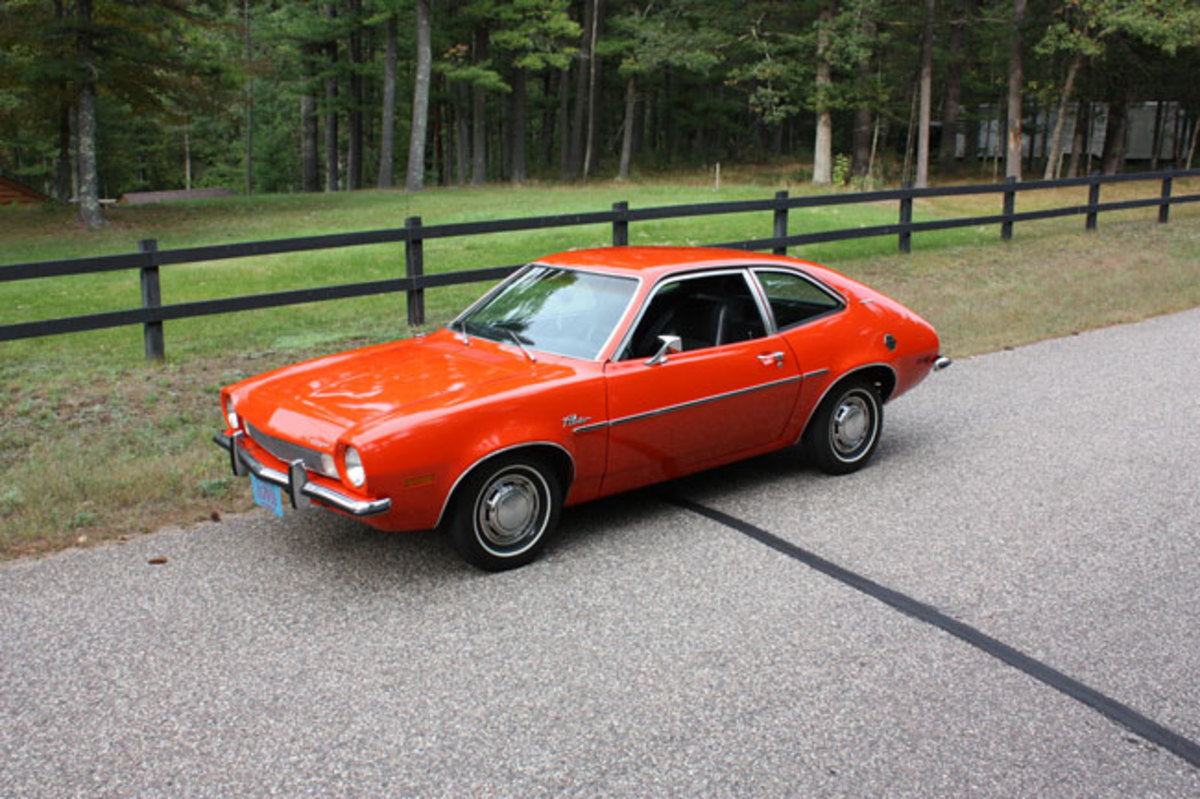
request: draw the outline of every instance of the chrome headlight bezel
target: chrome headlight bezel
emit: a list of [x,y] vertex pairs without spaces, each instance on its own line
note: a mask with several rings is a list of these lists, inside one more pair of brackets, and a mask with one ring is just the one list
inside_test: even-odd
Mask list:
[[352,487],[359,488],[364,487],[366,480],[366,473],[359,453],[353,446],[347,445],[343,452],[342,461],[344,478]]
[[240,419],[236,412],[235,403],[231,395],[226,397],[224,410],[225,420],[229,430],[237,430],[240,426]]

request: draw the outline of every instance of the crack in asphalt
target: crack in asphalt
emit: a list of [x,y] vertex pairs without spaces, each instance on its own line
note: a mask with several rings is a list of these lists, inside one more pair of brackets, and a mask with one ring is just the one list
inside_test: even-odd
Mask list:
[[1196,768],[1200,768],[1200,745],[1163,726],[1128,706],[969,625],[948,616],[931,606],[849,570],[748,522],[684,497],[664,494],[665,501],[729,528],[918,620],[936,627],[1094,710],[1131,731],[1149,743],[1166,749]]

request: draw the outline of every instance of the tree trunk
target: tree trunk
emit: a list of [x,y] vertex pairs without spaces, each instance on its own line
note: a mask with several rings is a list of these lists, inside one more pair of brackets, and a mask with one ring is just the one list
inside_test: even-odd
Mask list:
[[351,106],[348,114],[347,190],[359,190],[362,186],[363,120],[363,111],[364,99],[361,66],[363,61],[361,24],[363,7],[363,0],[350,0],[351,22],[352,26],[349,37],[349,52],[351,63],[349,86]]
[[586,181],[594,169],[597,156],[596,140],[598,136],[599,122],[599,115],[597,111],[599,86],[598,77],[601,59],[597,51],[597,44],[603,21],[604,7],[604,0],[593,0],[593,20],[589,50],[591,56],[589,62],[587,131],[583,165],[583,179]]
[[499,110],[500,114],[499,125],[498,148],[500,155],[500,174],[501,180],[507,181],[511,179],[512,148],[512,133],[511,116],[512,90],[507,97],[502,96]]
[[555,76],[554,72],[547,70],[543,75],[543,85],[542,89],[543,105],[542,122],[539,139],[540,162],[544,170],[549,170],[553,161],[556,117],[556,109],[553,102],[553,84]]
[[[59,109],[58,154],[55,177],[55,196],[59,203],[66,203],[71,198],[71,120],[72,108],[67,99],[69,91],[69,84],[64,80],[59,83]],[[55,0],[55,19],[61,25],[67,16],[63,0]]]
[[910,106],[905,143],[904,160],[901,175],[902,182],[910,180],[910,169],[915,159],[915,138],[917,117],[919,112],[920,82],[919,72],[914,81]]
[[1163,132],[1165,125],[1164,103],[1161,100],[1156,103],[1156,110],[1152,140],[1151,171],[1157,171],[1159,163]]
[[185,182],[185,190],[190,192],[192,188],[192,155],[190,131],[190,119],[185,115],[184,132],[184,160]]
[[527,77],[525,69],[517,68],[513,76],[512,107],[512,115],[510,136],[511,144],[511,182],[520,185],[527,181],[527,148],[526,144],[527,112]]
[[597,0],[584,0],[584,22],[578,56],[578,70],[576,74],[575,102],[571,132],[567,175],[568,179],[577,179],[582,173],[585,116],[590,96],[588,89],[591,72],[591,47]]
[[829,53],[830,43],[829,26],[832,22],[835,11],[832,0],[822,6],[818,21],[818,35],[816,85],[816,129],[812,183],[816,185],[829,185],[832,181],[832,116],[829,104],[829,94],[832,83],[832,66]]
[[[69,105],[64,99],[60,106],[59,131],[59,150],[56,177],[56,198],[59,203],[65,203],[70,199],[71,191],[71,126],[70,122],[71,110]],[[64,97],[66,93],[64,84],[63,89]]]
[[1183,131],[1183,115],[1181,106],[1175,103],[1172,116],[1173,120],[1172,125],[1172,149],[1171,162],[1173,167],[1178,169],[1181,162],[1181,138]]
[[[873,111],[871,101],[864,98],[855,109],[852,137],[852,161],[851,172],[858,177],[863,177],[869,174],[871,158],[871,143],[873,127]],[[858,65],[857,76],[860,87],[865,87],[872,81],[872,58],[863,58]],[[863,39],[869,43],[869,47],[874,50],[877,25],[873,19],[867,18],[861,24],[860,29]]]
[[[325,81],[325,98],[326,102],[325,119],[325,192],[337,191],[339,187],[338,130],[338,115],[337,111],[338,89],[336,74],[331,74]],[[338,56],[338,45],[335,39],[325,44],[330,72],[335,72]],[[336,6],[331,3],[326,5],[326,17],[330,20],[336,19],[337,13]]]
[[1188,146],[1188,162],[1182,165],[1184,169],[1188,169],[1192,168],[1192,159],[1196,153],[1196,139],[1200,138],[1200,119],[1196,119],[1196,124],[1192,126],[1192,142]]
[[933,24],[936,0],[926,0],[926,14],[922,42],[922,63],[921,67],[916,174],[915,187],[925,189],[928,185],[928,174],[930,143],[930,130],[932,95]]
[[385,36],[385,54],[381,130],[380,158],[377,187],[381,189],[387,189],[393,186],[395,136],[395,116],[398,21],[396,15],[392,14],[388,17]]
[[570,162],[569,155],[571,132],[569,121],[569,89],[570,83],[569,68],[565,68],[560,71],[558,122],[559,154],[559,172],[561,180],[568,180],[570,176]]
[[663,140],[664,164],[669,167],[675,159],[677,153],[678,129],[672,109],[674,90],[673,72],[668,64],[664,69],[663,89],[661,98],[659,115],[663,129]]
[[79,0],[76,5],[78,21],[80,26],[77,42],[78,59],[82,69],[82,78],[80,82],[77,103],[78,168],[79,173],[78,208],[79,219],[91,230],[105,226],[105,222],[99,202],[99,192],[96,141],[96,89],[94,81],[97,73],[94,57],[91,28],[93,13],[93,0]]
[[632,154],[634,118],[637,98],[635,74],[630,74],[627,81],[625,103],[625,113],[622,140],[622,146],[619,165],[618,180],[627,180],[629,176],[630,165]]
[[1080,160],[1091,145],[1091,134],[1092,119],[1090,110],[1091,103],[1085,100],[1079,102],[1076,114],[1076,121],[1073,135],[1071,156],[1066,177],[1071,178],[1078,177]]
[[301,136],[301,156],[302,188],[304,192],[319,192],[318,123],[315,106],[315,99],[306,87],[305,93],[300,96]]
[[470,137],[467,90],[463,84],[455,83],[453,87],[454,110],[455,116],[455,149],[456,181],[457,185],[462,186],[466,184],[468,171],[468,153]]
[[971,5],[965,4],[963,10],[963,17],[953,21],[951,25],[949,45],[949,59],[946,69],[946,81],[943,105],[941,138],[939,145],[939,164],[943,173],[949,172],[954,166],[957,160],[957,138],[960,126],[960,111],[962,82],[964,67],[964,39]]
[[417,47],[413,102],[405,190],[411,192],[422,191],[424,184],[429,99],[432,69],[431,38],[431,15],[430,0],[417,0]]
[[[473,121],[472,144],[472,185],[483,185],[486,181],[487,153],[486,100],[485,90],[479,85],[473,87]],[[475,63],[481,63],[487,59],[489,31],[482,25],[475,30]]]
[[[631,147],[631,158],[639,157],[644,150],[646,134],[647,110],[646,98],[639,91],[635,100],[634,119]],[[722,100],[723,87],[718,87],[718,103]]]
[[[434,145],[434,170],[437,176],[437,185],[444,186],[448,184],[444,148],[445,134],[443,121],[445,113],[445,102],[435,102],[432,107],[432,137]],[[445,78],[437,77],[439,84],[439,94],[445,95]]]
[[1021,180],[1022,152],[1022,91],[1024,82],[1022,32],[1027,4],[1027,0],[1013,0],[1013,22],[1011,30],[1007,105],[1008,109],[1007,140],[1005,163],[1005,176]]
[[1023,110],[1023,114],[1027,113],[1031,120],[1031,124],[1026,130],[1030,140],[1029,154],[1025,157],[1025,171],[1035,172],[1035,164],[1039,141],[1039,134],[1042,129],[1040,122],[1040,116],[1041,110],[1036,95],[1031,101],[1027,112]]
[[[245,189],[244,194],[249,197],[252,193],[253,179],[253,114],[254,104],[253,81],[252,73],[248,71],[245,89],[246,121],[245,140],[245,164],[244,171]],[[245,58],[248,68],[252,60],[251,22],[249,0],[243,0],[244,34]],[[188,184],[190,189],[190,163]]]
[[1106,175],[1116,174],[1120,169],[1124,160],[1126,148],[1126,138],[1128,115],[1128,108],[1125,102],[1121,101],[1110,103],[1103,154],[1103,170]]
[[[1059,174],[1059,163],[1062,151],[1062,135],[1069,105],[1078,73],[1083,64],[1083,57],[1082,53],[1077,53],[1072,59],[1065,78],[1056,113],[1056,118],[1050,138],[1050,149],[1043,174],[1043,179],[1057,178]],[[1079,122],[1077,114],[1076,127]]]

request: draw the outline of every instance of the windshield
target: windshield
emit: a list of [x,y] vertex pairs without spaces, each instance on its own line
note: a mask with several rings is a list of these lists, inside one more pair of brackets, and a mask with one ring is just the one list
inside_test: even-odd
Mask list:
[[527,268],[484,303],[453,324],[454,328],[467,334],[510,344],[518,341],[526,347],[556,354],[585,359],[597,358],[635,293],[638,282],[634,279],[534,265]]

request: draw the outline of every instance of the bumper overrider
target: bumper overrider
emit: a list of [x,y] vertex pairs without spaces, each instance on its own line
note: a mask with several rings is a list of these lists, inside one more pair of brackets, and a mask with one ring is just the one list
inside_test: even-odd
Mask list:
[[245,435],[241,430],[231,436],[221,433],[214,436],[214,442],[229,452],[231,470],[236,477],[251,474],[263,481],[282,488],[290,500],[292,507],[298,510],[306,509],[312,506],[312,500],[355,517],[373,516],[387,512],[392,507],[390,498],[363,500],[348,496],[331,488],[309,481],[307,469],[302,461],[297,460],[290,462],[286,473],[262,464],[245,447],[242,440]]

